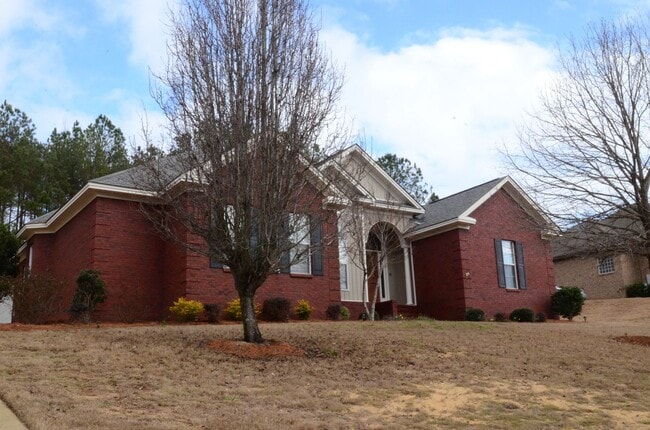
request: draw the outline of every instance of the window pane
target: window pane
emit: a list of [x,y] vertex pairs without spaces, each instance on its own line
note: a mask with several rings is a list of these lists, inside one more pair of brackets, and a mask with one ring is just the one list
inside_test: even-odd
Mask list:
[[505,240],[502,240],[502,248],[504,268],[504,274],[506,286],[507,289],[517,289],[518,287],[516,268],[516,260],[515,255],[514,242]]
[[309,245],[300,245],[295,246],[291,251],[291,258],[293,261],[296,257],[298,258],[291,266],[290,272],[298,274],[310,274],[310,264]]
[[612,256],[607,256],[609,257],[599,258],[598,261],[598,273],[602,275],[603,274],[615,273],[614,272],[614,260]]

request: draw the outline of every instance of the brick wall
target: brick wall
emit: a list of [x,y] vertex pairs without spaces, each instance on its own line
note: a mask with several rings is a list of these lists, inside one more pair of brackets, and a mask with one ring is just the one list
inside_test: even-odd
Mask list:
[[463,319],[465,310],[463,275],[460,244],[462,231],[458,230],[453,230],[438,235],[432,236],[413,242],[413,261],[418,313],[442,320],[448,320]]
[[[550,295],[554,292],[555,278],[549,241],[541,239],[541,231],[531,224],[525,213],[505,191],[500,190],[470,215],[478,222],[468,230],[454,230],[413,242],[413,256],[418,312],[439,319],[463,320],[466,307],[483,308],[488,318],[499,312],[508,313],[517,308],[526,307],[538,312],[550,313]],[[498,286],[494,238],[523,242],[525,266],[528,288],[524,290],[507,290]]]
[[[510,313],[514,309],[523,307],[532,309],[536,312],[550,313],[550,295],[554,293],[555,279],[550,242],[541,238],[541,233],[515,201],[505,191],[501,190],[483,204],[471,215],[477,222],[470,230],[465,232],[467,239],[463,248],[464,268],[466,279],[466,307],[474,307],[484,309],[487,318],[498,312]],[[508,290],[499,287],[498,283],[494,242],[495,238],[522,242],[523,248],[527,286],[527,290]]]
[[594,299],[617,298],[625,296],[624,286],[638,282],[645,282],[645,274],[647,270],[647,259],[631,255],[619,254],[614,257],[614,272],[602,275],[598,274],[598,262],[595,256],[578,257],[556,261],[555,265],[558,285],[579,287],[584,289],[588,299]]

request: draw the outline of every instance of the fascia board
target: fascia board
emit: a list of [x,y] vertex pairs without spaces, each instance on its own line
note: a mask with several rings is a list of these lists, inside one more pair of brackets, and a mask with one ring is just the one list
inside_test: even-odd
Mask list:
[[405,238],[412,240],[416,240],[446,232],[451,230],[460,229],[468,230],[471,226],[476,224],[476,219],[469,217],[459,217],[430,226],[424,229],[418,230],[405,234]]
[[103,197],[114,198],[122,200],[141,201],[147,198],[152,198],[158,195],[154,192],[136,189],[119,187],[89,182],[67,203],[62,207],[49,219],[45,223],[31,224],[24,225],[18,233],[17,237],[23,240],[28,240],[35,234],[42,234],[55,233],[80,212],[91,202],[97,197]]

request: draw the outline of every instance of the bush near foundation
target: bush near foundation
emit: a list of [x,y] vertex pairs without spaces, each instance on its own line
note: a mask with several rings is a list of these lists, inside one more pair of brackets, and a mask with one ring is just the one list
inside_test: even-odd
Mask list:
[[534,322],[534,311],[530,309],[526,308],[519,308],[514,310],[510,313],[509,318],[511,321],[522,322]]
[[263,302],[261,314],[261,319],[268,321],[281,322],[288,322],[291,310],[291,305],[289,300],[284,297],[276,297],[274,298],[267,299]]
[[637,297],[650,297],[650,285],[642,283],[636,283],[626,286],[625,289],[626,293],[626,297],[630,298]]
[[585,300],[580,289],[576,287],[562,287],[551,296],[552,302],[552,311],[557,314],[570,320],[575,316],[580,314]]
[[308,320],[314,310],[307,300],[299,300],[294,310],[296,315],[298,319],[303,320]]
[[183,297],[178,298],[169,309],[170,313],[177,319],[180,321],[198,321],[199,316],[203,313],[204,309],[204,305],[199,301],[192,300],[188,300]]
[[338,304],[334,303],[329,305],[326,311],[326,315],[329,320],[331,320],[336,321],[341,319],[341,306]]
[[[242,314],[240,300],[239,298],[236,298],[227,303],[226,307],[224,309],[224,315],[228,320],[235,321],[242,321]],[[254,305],[256,317],[259,317],[261,310],[260,305],[257,303]]]
[[467,308],[466,311],[465,320],[468,321],[484,321],[485,317],[485,314],[483,310],[478,308]]

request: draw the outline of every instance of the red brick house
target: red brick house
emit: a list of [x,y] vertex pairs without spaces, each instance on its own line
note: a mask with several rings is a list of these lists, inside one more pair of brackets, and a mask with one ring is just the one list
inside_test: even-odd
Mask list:
[[[397,246],[390,250],[394,257],[379,276],[365,282],[351,255],[346,255],[345,248],[332,241],[312,251],[308,273],[272,273],[256,295],[259,302],[270,297],[283,296],[293,301],[307,299],[316,309],[314,316],[323,319],[329,303],[348,305],[354,318],[362,308],[363,292],[381,288],[379,314],[427,315],[439,319],[463,319],[467,307],[480,307],[487,316],[525,306],[539,312],[547,312],[555,283],[551,253],[546,230],[539,227],[540,223],[550,225],[540,214],[535,205],[510,178],[501,178],[445,198],[423,208],[397,184],[358,146],[353,146],[318,167],[325,174],[338,171],[337,178],[354,191],[367,212],[367,243],[371,242],[374,227],[382,223],[394,229]],[[108,299],[98,307],[96,318],[103,321],[158,320],[166,318],[169,305],[180,296],[222,305],[237,296],[228,269],[211,263],[209,258],[162,239],[143,213],[142,207],[153,194],[135,185],[133,169],[92,180],[62,208],[31,221],[20,230],[19,237],[25,242],[20,251],[22,267],[34,274],[47,274],[65,283],[66,291],[61,291],[62,303],[71,304],[76,276],[83,269],[94,269],[100,272],[107,285]],[[323,224],[323,233],[336,237],[336,225]],[[342,210],[325,197],[322,210]],[[69,318],[64,308],[51,318],[58,321]],[[351,174],[360,165],[364,172],[356,179]],[[169,171],[170,182],[184,172]],[[338,234],[342,244],[348,233],[341,230]],[[365,257],[381,250],[366,248]]]

